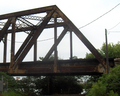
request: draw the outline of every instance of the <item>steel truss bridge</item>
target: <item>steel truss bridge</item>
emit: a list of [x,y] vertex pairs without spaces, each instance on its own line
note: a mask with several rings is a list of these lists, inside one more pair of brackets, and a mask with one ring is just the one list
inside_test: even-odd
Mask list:
[[[24,76],[29,75],[73,75],[92,74],[99,74],[107,72],[106,60],[99,53],[94,47],[86,38],[82,33],[69,19],[56,5],[51,6],[28,10],[17,12],[1,15],[0,16],[0,42],[1,40],[4,45],[3,56],[3,61],[0,65],[0,71],[6,72],[7,74],[14,75],[20,75]],[[54,28],[54,43],[48,52],[43,60],[44,61],[37,61],[37,40],[45,28]],[[72,32],[74,32],[77,36],[92,53],[96,58],[97,59],[80,59],[72,60]],[[58,60],[57,51],[57,47],[60,42],[64,36],[67,32],[68,30],[70,33],[70,60]],[[19,49],[15,54],[15,34],[18,32],[24,32],[28,34],[26,38],[22,44],[19,48]],[[10,62],[6,62],[7,50],[7,38],[8,34],[11,34],[11,58]],[[34,61],[27,62],[23,62],[23,60],[31,48],[33,45],[34,47]],[[58,38],[57,36],[57,29],[58,27],[62,27],[64,28]],[[109,58],[110,66],[108,67],[114,67],[114,58]],[[54,51],[54,61],[48,61],[49,58]],[[46,14],[42,17],[41,14]]]

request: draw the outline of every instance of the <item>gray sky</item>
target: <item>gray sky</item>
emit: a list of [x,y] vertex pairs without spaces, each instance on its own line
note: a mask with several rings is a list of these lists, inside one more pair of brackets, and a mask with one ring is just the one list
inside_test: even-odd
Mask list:
[[[120,1],[118,0],[18,0],[1,0],[0,5],[0,13],[1,15],[4,14],[19,11],[36,8],[53,5],[57,5],[70,20],[79,28],[85,25],[93,20],[97,18],[117,5]],[[96,49],[100,48],[105,40],[105,28],[108,29],[112,28],[113,27],[120,22],[120,5],[104,16],[93,23],[81,29],[80,30],[93,45]],[[86,53],[89,52],[89,51],[79,39],[73,34],[73,54],[74,56],[78,56],[80,58],[84,58]],[[68,32],[65,36],[65,37],[59,45],[58,48],[58,56],[61,58],[67,59],[70,57],[69,54],[69,34]],[[53,40],[47,40],[49,41],[38,42],[38,57],[44,57],[45,55],[48,51],[51,46],[52,46]],[[112,43],[116,44],[119,40],[120,42],[120,24],[114,28],[111,30],[109,30],[113,32],[108,32],[108,43]],[[46,30],[45,29],[44,35],[43,33],[37,41],[46,39],[51,38],[53,37],[53,33],[45,33],[49,31],[49,32],[53,30],[50,29]],[[19,41],[22,42],[26,36],[26,35],[24,32],[21,36],[21,34],[17,34],[16,37],[16,41]],[[29,61],[33,59],[32,54],[33,56],[32,48],[31,50],[28,54],[25,59]],[[2,62],[3,54],[2,49],[3,51],[3,45],[1,41],[0,46],[0,54],[1,52],[0,58],[0,62]],[[11,60],[10,59],[10,48],[8,47],[8,52],[7,61]],[[16,52],[19,47],[21,43],[18,43],[16,42]],[[59,28],[58,33],[59,35],[62,30],[63,29],[60,29]],[[11,39],[9,35],[8,38],[9,40]],[[10,42],[11,41],[7,41],[9,42],[8,46],[9,46]]]

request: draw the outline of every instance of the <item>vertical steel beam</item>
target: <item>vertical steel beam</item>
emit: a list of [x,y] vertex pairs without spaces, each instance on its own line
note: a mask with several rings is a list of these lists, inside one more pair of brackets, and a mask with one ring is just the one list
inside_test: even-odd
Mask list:
[[15,50],[15,26],[16,18],[13,18],[12,22],[11,20],[12,24],[12,29],[11,42],[11,62],[10,66],[12,66],[14,62],[14,58]]
[[54,55],[54,70],[55,74],[57,71],[57,58],[58,60],[57,52],[57,48],[56,44],[57,38],[57,26],[56,25],[57,21],[57,17],[55,15],[54,20],[54,25],[55,23],[54,30],[54,42],[55,46]]
[[56,41],[56,44],[53,44],[53,45],[50,50],[49,50],[47,54],[44,58],[43,61],[46,61],[48,59],[55,49],[55,48],[60,42],[68,30],[68,27],[66,27],[60,35]]
[[4,50],[3,59],[3,63],[6,63],[7,51],[7,34],[5,34],[3,42],[4,44]]
[[34,62],[37,61],[37,39],[34,44]]
[[70,29],[70,58],[72,61],[73,53],[73,49],[72,44],[73,46],[72,41],[72,31]]

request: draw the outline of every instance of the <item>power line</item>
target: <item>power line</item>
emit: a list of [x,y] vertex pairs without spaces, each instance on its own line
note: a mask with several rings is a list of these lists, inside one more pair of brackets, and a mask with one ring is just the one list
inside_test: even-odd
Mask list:
[[[37,40],[37,42],[41,42],[51,40],[55,38],[53,37],[51,38],[41,40]],[[24,43],[21,41],[14,41],[17,43]],[[6,40],[10,41],[12,40],[8,39]],[[68,34],[67,32],[66,34]]]
[[105,13],[92,21],[81,27],[79,29],[83,28],[87,26],[96,21],[102,17],[107,14],[113,10],[118,6],[120,5],[120,3],[118,4],[110,10]]
[[120,33],[120,31],[108,31],[108,34],[112,33],[110,32],[115,33]]
[[116,24],[116,25],[109,29],[107,30],[111,30],[118,26],[120,23],[120,22]]
[[47,41],[55,38],[47,38],[49,39],[39,40],[37,42]]
[[[37,40],[37,42],[47,41],[55,38],[47,38],[49,39]],[[17,43],[24,43],[21,41],[14,41]],[[10,41],[12,40],[8,39],[6,40]]]

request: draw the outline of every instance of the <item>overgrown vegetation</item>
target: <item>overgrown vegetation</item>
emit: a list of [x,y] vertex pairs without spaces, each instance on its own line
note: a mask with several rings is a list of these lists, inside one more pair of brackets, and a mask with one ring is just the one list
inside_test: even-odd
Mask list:
[[[108,75],[106,74],[105,73],[102,77],[98,75],[91,75],[88,81],[87,80],[88,85],[85,86],[86,92],[88,92],[87,96],[119,96],[120,94],[118,92],[120,85],[118,83],[120,79],[119,80],[120,74],[119,75],[120,71],[120,65],[112,69]],[[108,56],[111,57],[120,57],[120,42],[116,43],[118,44],[114,44],[112,43],[108,44]],[[105,42],[99,50],[98,48],[99,53],[104,57],[107,57],[105,56],[106,52],[106,47]],[[95,58],[92,53],[87,53],[86,56],[86,58]]]
[[19,86],[17,82],[14,78],[13,76],[10,76],[3,72],[0,72],[0,80],[4,79],[3,80],[3,84],[4,82],[3,87],[3,91],[2,95],[5,96],[15,96],[26,95],[22,93],[20,89],[19,91]]
[[[120,42],[116,43],[118,44],[109,43],[108,46],[108,56],[111,57],[120,57]],[[104,42],[102,46],[99,50],[98,48],[98,52],[104,57],[106,57],[106,44]],[[89,58],[95,58],[93,54],[91,53],[86,53],[86,59]]]
[[78,94],[82,92],[82,87],[78,82],[77,76],[75,79],[75,76],[43,76],[45,77],[41,76],[37,77],[33,76],[28,76],[20,80],[16,80],[12,77],[5,74],[6,73],[1,72],[3,77],[4,77],[4,83],[8,78],[8,92],[5,92],[1,95],[6,96],[22,96],[20,95],[27,96],[33,96],[46,95],[57,94],[55,93],[60,94]]
[[103,76],[99,78],[99,80],[95,83],[93,84],[91,89],[88,93],[87,96],[120,96],[120,81],[119,83],[120,79],[120,65],[117,65],[115,68],[111,69],[110,73],[108,74],[103,74]]

